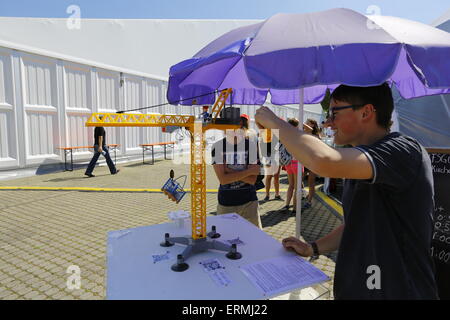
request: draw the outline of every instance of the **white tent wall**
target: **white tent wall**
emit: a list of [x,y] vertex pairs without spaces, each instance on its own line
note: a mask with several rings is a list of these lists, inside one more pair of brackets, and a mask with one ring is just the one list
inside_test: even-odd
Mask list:
[[[0,170],[34,167],[49,164],[58,164],[64,161],[64,152],[59,147],[89,146],[93,144],[93,129],[84,126],[92,112],[115,112],[119,110],[129,110],[166,103],[167,80],[149,77],[126,70],[122,71],[114,67],[109,68],[95,66],[94,62],[85,64],[74,61],[62,59],[56,54],[52,56],[40,54],[39,50],[27,52],[14,48],[0,47]],[[189,141],[186,135],[182,135],[178,132],[171,134],[162,133],[161,128],[142,128],[108,127],[106,140],[107,144],[120,144],[118,156],[127,159],[141,157],[142,150],[139,144],[179,140],[181,144],[177,150],[184,152],[188,151]],[[201,112],[199,107],[166,105],[141,111],[148,113],[183,114],[197,115]],[[276,113],[283,118],[297,117],[298,106],[272,106]],[[88,161],[92,154],[91,149],[78,149],[73,152],[74,161]],[[253,117],[258,106],[235,106],[241,108],[241,113],[246,113],[252,118],[251,125],[255,129]],[[222,132],[215,130],[207,134],[209,144],[222,137]]]
[[[39,165],[59,163],[64,160],[64,153],[57,147],[70,146],[88,146],[93,144],[93,128],[87,128],[85,124],[91,112],[114,112],[118,110],[139,108],[150,105],[163,103],[165,99],[166,81],[123,72],[123,86],[120,85],[121,76],[119,71],[104,69],[47,56],[8,48],[0,47],[0,170],[39,166]],[[171,140],[169,135],[163,135],[160,128],[107,128],[107,144],[120,144],[119,155],[140,155],[142,151],[139,144]],[[88,148],[74,152],[74,160],[89,159],[92,153]]]

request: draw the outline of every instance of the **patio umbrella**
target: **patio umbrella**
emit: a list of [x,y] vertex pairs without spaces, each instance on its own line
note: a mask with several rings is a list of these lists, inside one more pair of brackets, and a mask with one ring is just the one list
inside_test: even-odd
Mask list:
[[[232,100],[234,104],[262,105],[270,94],[270,101],[275,105],[299,104],[299,119],[303,120],[303,103],[317,103],[322,100],[327,89],[333,90],[340,84],[355,86],[375,86],[387,81],[405,98],[450,93],[450,33],[420,23],[390,16],[366,16],[348,9],[332,9],[326,11],[302,14],[277,14],[262,22],[232,30],[207,45],[193,57],[171,67],[167,95],[169,103],[185,99],[182,103],[188,105],[192,104],[190,97],[200,96],[218,90],[233,88]],[[216,98],[213,94],[196,98],[196,104],[212,104]],[[301,208],[298,204],[297,216],[299,221]],[[301,170],[299,170],[299,185],[301,182]],[[297,236],[301,230],[298,221]]]

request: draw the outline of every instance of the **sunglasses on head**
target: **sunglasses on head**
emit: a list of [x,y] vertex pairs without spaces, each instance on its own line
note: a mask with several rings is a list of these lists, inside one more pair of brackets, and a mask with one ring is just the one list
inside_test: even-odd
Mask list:
[[[354,110],[359,108],[365,105],[366,104],[360,104],[356,105],[350,105],[344,106],[334,107],[329,110],[327,114],[327,120],[332,121],[334,121],[337,113],[335,111],[351,108]],[[331,110],[331,115],[330,113]]]

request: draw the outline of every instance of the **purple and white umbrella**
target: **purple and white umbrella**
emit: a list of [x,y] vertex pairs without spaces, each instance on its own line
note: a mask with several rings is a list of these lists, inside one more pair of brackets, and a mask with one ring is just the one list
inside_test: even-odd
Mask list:
[[[303,103],[309,104],[321,102],[328,87],[331,91],[340,84],[356,86],[369,86],[378,85],[386,81],[395,86],[404,99],[430,95],[450,93],[450,33],[420,23],[390,16],[366,16],[348,9],[334,9],[321,12],[302,14],[278,14],[262,22],[232,30],[210,43],[193,57],[171,67],[167,97],[169,102],[176,103],[181,99],[186,106],[194,103],[192,97],[203,96],[195,99],[197,104],[212,104],[215,99],[214,90],[233,88],[232,100],[234,104],[261,105],[265,103],[269,92],[271,103],[278,105],[299,103],[299,119],[303,119]],[[297,203],[297,237],[300,233],[300,194]],[[299,173],[299,193],[301,189],[301,169]]]
[[[259,105],[266,101],[267,93],[271,93],[271,102],[278,105],[299,103],[299,88],[304,88],[304,96],[303,103],[317,103],[321,101],[327,88],[333,89],[340,84],[359,86],[368,86],[377,85],[387,81],[396,86],[403,98],[409,98],[450,92],[450,34],[446,32],[421,23],[394,17],[373,15],[367,16],[348,9],[333,9],[321,12],[302,14],[278,14],[262,22],[232,30],[210,43],[193,57],[171,67],[168,92],[168,100],[173,102],[227,88],[233,88],[233,103]],[[196,99],[198,104],[211,104],[215,99],[214,94]],[[193,101],[188,99],[182,103],[190,106]]]

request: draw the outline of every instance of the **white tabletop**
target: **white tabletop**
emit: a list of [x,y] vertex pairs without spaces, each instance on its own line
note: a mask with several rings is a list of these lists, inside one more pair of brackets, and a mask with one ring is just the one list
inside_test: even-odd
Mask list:
[[[164,241],[164,234],[169,233],[171,237],[190,236],[190,224],[182,228],[175,223],[167,223],[109,232],[108,237],[107,270],[107,299],[167,299],[176,300],[181,299],[222,300],[245,299],[271,299],[250,282],[239,267],[267,259],[294,255],[282,247],[281,243],[236,214],[227,214],[207,217],[207,231],[211,231],[211,226],[215,225],[221,237],[215,240],[230,244],[226,241],[238,238],[245,243],[238,246],[238,252],[242,253],[242,258],[238,260],[231,260],[225,257],[226,252],[211,250],[190,256],[187,260],[189,267],[185,272],[173,272],[170,267],[175,263],[177,254],[181,254],[187,246],[179,244],[169,247],[161,247],[160,243]],[[225,267],[224,271],[231,281],[227,286],[221,286],[215,283],[204,270],[200,262],[208,259],[218,259]],[[153,255],[167,254],[171,259],[154,262]]]

